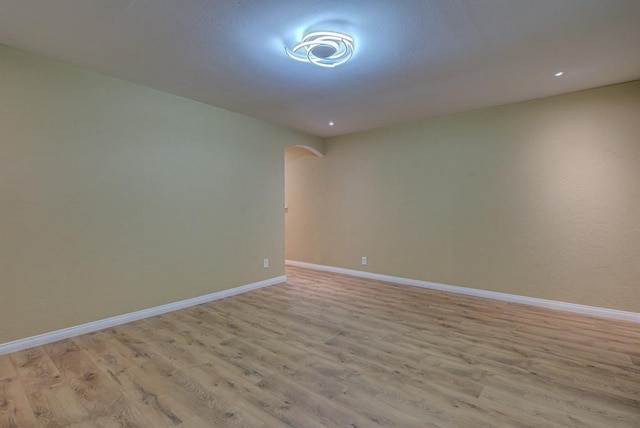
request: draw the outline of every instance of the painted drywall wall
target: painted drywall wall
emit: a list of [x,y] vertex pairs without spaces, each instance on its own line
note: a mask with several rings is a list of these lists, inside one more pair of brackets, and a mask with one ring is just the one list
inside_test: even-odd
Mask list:
[[[0,46],[0,343],[283,275],[284,252],[283,147],[299,144],[314,145],[318,140],[271,124],[2,46]],[[272,260],[269,269],[262,269],[263,258]]]
[[[640,112],[640,81],[493,108],[325,140],[326,157],[318,158],[290,148],[286,157],[286,237],[287,259],[547,299],[640,312]],[[361,256],[368,256],[368,266],[361,266]]]

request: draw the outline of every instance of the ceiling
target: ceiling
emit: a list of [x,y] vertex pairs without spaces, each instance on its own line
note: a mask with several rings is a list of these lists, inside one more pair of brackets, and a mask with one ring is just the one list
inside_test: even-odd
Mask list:
[[[98,71],[212,105],[283,125],[314,135],[326,137],[413,121],[430,117],[601,86],[640,78],[640,0],[228,0],[0,0],[0,43]],[[319,30],[343,31],[355,37],[355,55],[349,62],[332,70],[294,61],[286,56],[284,46],[292,47],[303,34]],[[561,69],[567,74],[558,79],[552,74]]]

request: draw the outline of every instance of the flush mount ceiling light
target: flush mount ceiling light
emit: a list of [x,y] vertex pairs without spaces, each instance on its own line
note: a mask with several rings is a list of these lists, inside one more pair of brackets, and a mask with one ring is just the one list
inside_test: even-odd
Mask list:
[[305,35],[299,43],[290,50],[285,47],[285,51],[288,56],[295,60],[314,64],[321,67],[333,68],[345,63],[352,57],[354,50],[353,38],[347,35],[335,32],[315,32]]

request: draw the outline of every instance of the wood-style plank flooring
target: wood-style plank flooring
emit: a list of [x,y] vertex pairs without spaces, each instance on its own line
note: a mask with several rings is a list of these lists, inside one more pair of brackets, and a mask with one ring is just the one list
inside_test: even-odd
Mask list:
[[295,268],[287,268],[288,283],[0,357],[0,427],[352,427],[640,427],[640,325],[602,319]]

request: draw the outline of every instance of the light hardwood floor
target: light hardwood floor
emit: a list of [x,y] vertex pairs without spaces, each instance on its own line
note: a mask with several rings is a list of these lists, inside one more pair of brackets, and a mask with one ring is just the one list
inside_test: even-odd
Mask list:
[[0,357],[0,427],[136,427],[374,427],[640,427],[640,325],[578,315],[295,268],[287,268],[288,283],[102,331]]

